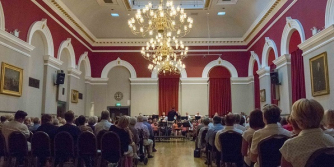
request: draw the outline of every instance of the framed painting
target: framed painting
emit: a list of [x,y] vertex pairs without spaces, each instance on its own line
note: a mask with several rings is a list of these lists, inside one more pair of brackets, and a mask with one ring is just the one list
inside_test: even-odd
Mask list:
[[73,90],[72,88],[71,95],[71,102],[74,103],[78,103],[79,96],[79,92],[77,90]]
[[15,96],[20,96],[22,95],[22,91],[23,73],[23,69],[14,66],[6,63],[2,62],[1,73],[1,78],[0,93]]
[[266,91],[267,90],[263,89],[261,90],[260,91],[260,101],[262,102],[266,102]]
[[318,96],[325,95],[330,93],[329,84],[328,70],[327,53],[325,52],[314,57],[309,60],[310,66],[310,74],[311,82],[312,96]]

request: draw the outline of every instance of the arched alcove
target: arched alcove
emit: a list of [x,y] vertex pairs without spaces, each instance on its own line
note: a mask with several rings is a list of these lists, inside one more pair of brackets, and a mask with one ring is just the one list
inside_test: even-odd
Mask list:
[[253,73],[254,66],[256,63],[257,67],[261,67],[259,58],[257,54],[253,51],[251,51],[251,54],[248,67],[248,75],[249,77],[254,76]]
[[272,49],[273,52],[275,57],[274,60],[278,58],[278,53],[277,48],[275,42],[268,37],[265,38],[265,43],[263,48],[262,57],[262,67],[266,67],[270,65],[271,64],[268,64],[269,57],[271,49]]
[[[109,79],[107,83],[107,88],[105,91],[106,93],[107,105],[116,105],[114,104],[119,103],[123,106],[128,106],[130,105],[131,95],[131,87],[129,78],[131,77],[131,73],[130,72],[125,66],[115,66],[108,72],[107,77]],[[116,92],[121,92],[123,96],[121,100],[115,100],[114,96]]]
[[78,69],[82,72],[84,72],[84,71],[81,71],[81,65],[84,64],[85,66],[84,70],[85,68],[85,77],[91,77],[91,66],[90,61],[88,56],[88,52],[86,52],[82,54],[79,59],[78,64]]
[[111,69],[118,66],[122,66],[126,68],[130,73],[130,78],[137,78],[137,76],[136,72],[134,68],[129,62],[122,60],[119,58],[117,58],[117,59],[108,63],[103,69],[101,74],[101,78],[108,78],[108,74]]
[[238,73],[236,69],[230,62],[223,60],[219,57],[217,60],[212,61],[206,65],[202,73],[202,78],[208,78],[209,76],[209,71],[214,67],[218,66],[222,66],[228,69],[231,74],[231,77],[236,77],[234,78],[238,77]]
[[74,49],[71,43],[71,38],[67,38],[69,39],[63,41],[60,45],[60,47],[59,47],[57,56],[58,60],[62,60],[61,59],[62,54],[61,54],[65,49],[68,53],[68,55],[70,59],[69,58],[68,69],[70,68],[74,69],[76,68],[75,55]]
[[[305,33],[302,24],[296,19],[292,19],[291,17],[287,17],[286,20],[286,24],[283,30],[281,41],[281,55],[290,54],[291,52],[296,50],[297,45],[305,41]],[[299,43],[298,41],[299,38]]]
[[43,40],[44,44],[46,47],[44,55],[46,55],[54,57],[54,47],[53,40],[50,29],[48,28],[47,23],[47,19],[42,19],[41,21],[37,21],[33,23],[30,27],[27,37],[27,42],[30,44],[32,44],[32,38],[35,33],[39,33],[41,36]]
[[327,28],[332,25],[334,24],[334,0],[328,0],[327,3],[326,7],[325,20],[325,28]]

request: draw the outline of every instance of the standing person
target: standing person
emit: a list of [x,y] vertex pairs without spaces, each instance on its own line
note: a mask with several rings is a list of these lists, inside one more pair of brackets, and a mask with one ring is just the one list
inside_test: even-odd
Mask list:
[[109,130],[110,126],[113,125],[113,124],[109,122],[110,118],[110,114],[109,111],[102,111],[101,114],[101,121],[95,125],[95,135],[99,135],[97,134],[102,130]]
[[168,112],[168,121],[174,121],[175,116],[178,116],[178,114],[175,109],[175,107],[173,107],[171,111]]

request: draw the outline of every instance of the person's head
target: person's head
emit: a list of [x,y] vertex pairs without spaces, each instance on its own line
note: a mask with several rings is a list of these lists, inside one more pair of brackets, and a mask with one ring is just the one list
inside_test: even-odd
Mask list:
[[40,118],[36,117],[34,118],[33,119],[33,123],[36,124],[40,124],[41,123]]
[[129,120],[129,125],[131,126],[135,126],[136,122],[137,124],[137,119],[133,117],[130,117]]
[[153,122],[152,118],[148,118],[148,122],[151,124]]
[[75,115],[74,117],[74,112],[70,110],[66,112],[65,112],[64,116],[67,123],[72,123],[74,121]]
[[123,129],[128,127],[129,125],[129,118],[126,116],[122,116],[118,119],[118,123],[117,126]]
[[52,121],[52,116],[49,114],[44,114],[43,116],[42,114],[41,121],[42,119],[42,124],[51,123]]
[[157,121],[157,119],[155,117],[153,120],[153,123],[156,123]]
[[244,116],[242,114],[241,116],[241,120],[239,124],[242,125],[244,125],[246,121]]
[[172,111],[175,111],[175,107],[172,107]]
[[235,123],[235,114],[229,114],[225,116],[225,122],[226,126],[233,126]]
[[[26,125],[27,125],[25,120],[27,115],[29,115],[25,112],[20,110],[18,110],[15,114],[14,118],[16,122],[17,121],[21,123],[23,123],[23,121],[24,121]],[[28,122],[27,123],[29,123],[30,125],[31,121],[30,119],[26,121]]]
[[216,124],[221,124],[222,120],[221,117],[217,116],[213,117],[213,123]]
[[96,124],[96,118],[93,116],[92,116],[88,118],[88,125],[92,126]]
[[186,114],[187,117],[189,115],[187,111]]
[[54,124],[52,125],[59,126],[59,120],[56,118],[54,118],[52,122]]
[[249,125],[252,129],[257,130],[263,128],[265,125],[263,121],[263,115],[261,110],[257,109],[253,111],[252,111],[249,116]]
[[282,117],[280,121],[280,124],[283,126],[288,124],[286,117]]
[[86,121],[86,120],[85,116],[81,115],[76,119],[79,126],[82,125],[84,125]]
[[165,112],[163,112],[162,115],[165,116]]
[[234,114],[235,122],[235,124],[240,124],[241,118],[242,117],[238,114]]
[[263,108],[262,112],[263,110],[263,115],[264,119],[263,120],[265,124],[277,124],[280,120],[280,115],[281,111],[280,108],[273,104],[269,104],[271,105],[267,105]]
[[3,124],[7,119],[7,117],[3,116],[1,116],[0,119]]
[[330,110],[332,109],[328,110],[327,110],[324,115],[324,122],[327,128],[334,128],[334,110]]
[[287,122],[291,125],[293,129],[293,133],[295,134],[299,134],[301,130],[298,126],[295,120],[292,119],[290,115],[287,120]]
[[145,116],[143,116],[143,122],[147,122],[148,120],[149,119]]
[[320,126],[320,122],[322,121],[324,113],[324,110],[321,104],[315,100],[311,99],[300,99],[294,103],[292,107],[291,118],[297,123],[298,127],[302,130],[306,129],[319,128]]
[[196,115],[199,115],[199,112],[197,112]]
[[209,126],[208,125],[210,122],[209,118],[204,118],[203,121],[202,121],[205,126]]
[[102,111],[101,114],[101,120],[109,120],[110,119],[110,115],[109,111]]
[[143,118],[144,120],[143,116],[138,116],[137,118],[137,122],[143,122]]

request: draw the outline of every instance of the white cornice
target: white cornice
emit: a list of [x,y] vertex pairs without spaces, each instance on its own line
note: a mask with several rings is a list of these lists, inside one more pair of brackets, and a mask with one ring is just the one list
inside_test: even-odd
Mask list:
[[321,31],[310,38],[308,39],[304,42],[297,46],[301,49],[302,51],[303,49],[303,55],[305,55],[327,44],[333,41],[334,41],[334,25],[332,25],[327,28]]
[[257,71],[257,73],[259,76],[259,78],[261,78],[265,76],[270,75],[270,67],[264,67],[260,69]]
[[68,70],[69,74],[74,74],[72,75],[80,76],[82,72],[80,70],[70,67]]
[[158,83],[158,79],[156,78],[131,78],[129,79],[131,83],[129,84],[134,85],[157,85]]
[[181,80],[181,85],[203,85],[201,84],[207,85],[208,83],[209,78],[183,78],[179,79]]
[[49,55],[45,55],[44,58],[44,65],[50,66],[58,70],[60,70],[60,66],[64,63],[62,61],[57,59],[57,58],[54,57]]
[[5,31],[0,29],[0,45],[2,45],[8,48],[24,55],[30,57],[30,53],[35,47],[22,40],[15,36]]
[[291,58],[290,54],[287,54],[283,55],[274,60],[273,62],[276,66],[276,69],[278,69],[286,65],[290,64],[291,60]]
[[253,82],[254,78],[253,80],[253,77],[240,77],[236,78],[232,77],[231,80],[231,84],[234,85],[247,85]]
[[85,77],[85,83],[92,85],[107,85],[109,78],[99,78]]

